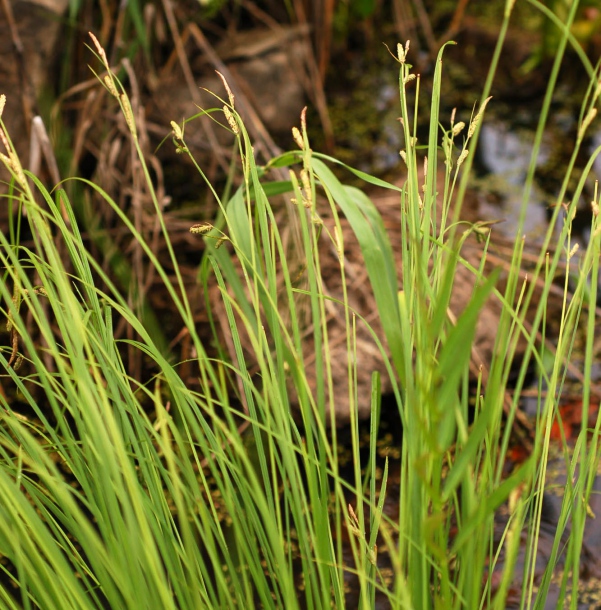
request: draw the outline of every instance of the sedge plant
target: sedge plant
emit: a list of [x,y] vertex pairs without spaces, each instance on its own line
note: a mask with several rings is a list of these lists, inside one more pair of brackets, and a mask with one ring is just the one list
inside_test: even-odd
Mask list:
[[[434,77],[429,138],[424,148],[417,140],[417,117],[407,92],[420,84],[411,72],[409,47],[397,47],[405,180],[398,187],[347,167],[369,184],[397,192],[402,240],[395,252],[377,208],[362,190],[344,185],[331,168],[337,161],[311,150],[304,117],[294,134],[298,147],[260,167],[230,91],[220,110],[237,143],[241,170],[240,187],[223,201],[214,190],[220,213],[216,222],[194,228],[206,241],[198,282],[215,287],[229,328],[232,356],[210,354],[200,337],[160,204],[153,202],[176,279],[169,275],[129,218],[99,186],[89,182],[140,245],[164,285],[176,314],[192,339],[200,390],[191,390],[99,262],[90,255],[65,189],[47,190],[37,177],[23,170],[2,123],[3,161],[13,176],[11,200],[24,209],[34,238],[31,246],[19,243],[18,234],[0,234],[1,295],[11,343],[0,355],[4,378],[33,415],[24,416],[0,393],[0,506],[1,600],[6,608],[339,608],[350,607],[348,584],[353,583],[356,607],[367,609],[383,602],[390,608],[503,608],[514,579],[522,578],[522,607],[543,606],[567,522],[571,524],[562,592],[575,588],[588,502],[596,470],[599,423],[589,445],[585,425],[575,451],[568,456],[570,475],[552,561],[536,595],[534,567],[551,423],[580,316],[593,336],[600,235],[595,217],[591,241],[578,269],[572,300],[566,299],[553,371],[541,369],[541,399],[532,456],[509,476],[502,474],[517,399],[506,409],[507,358],[524,334],[533,358],[541,360],[534,336],[545,328],[545,304],[541,298],[531,331],[523,324],[533,295],[519,284],[521,248],[516,246],[504,292],[499,292],[498,271],[487,275],[485,263],[473,268],[461,255],[462,242],[481,228],[458,222],[466,176],[488,98],[487,94],[467,125],[452,121],[442,128],[439,113],[443,50],[439,56]],[[392,384],[403,430],[397,492],[391,491],[389,462],[377,466],[377,433],[381,411],[379,374],[373,376],[367,462],[361,454],[357,388],[357,325],[366,323],[349,305],[345,289],[339,302],[344,312],[352,476],[341,477],[327,305],[332,299],[323,289],[319,239],[330,239],[340,256],[340,280],[345,288],[343,215],[359,243],[373,290],[383,336],[373,336]],[[475,407],[471,403],[469,361],[479,313],[493,294],[502,301],[504,312],[487,383],[481,381]],[[141,352],[156,372],[149,382],[130,377],[114,329],[117,319],[132,327],[136,336],[127,346]],[[141,154],[127,94],[112,72],[102,48],[96,44],[107,88],[121,107],[152,193],[152,180]],[[551,229],[536,270],[548,292],[563,255],[573,256],[569,213],[552,258],[545,256]],[[305,280],[301,287],[273,202],[287,193]],[[472,298],[454,322],[447,316],[455,277],[459,265],[469,268],[475,279]],[[528,533],[528,560],[523,574],[514,574],[523,530]],[[593,85],[580,121],[583,136],[599,94]],[[495,532],[495,512],[505,503],[511,515],[499,540]],[[329,207],[336,229],[328,234],[320,221],[319,200]],[[188,152],[182,127],[172,123],[174,139],[181,152]],[[312,368],[308,368],[304,331],[312,328]],[[592,371],[593,343],[586,343],[586,372]],[[383,510],[387,499],[399,505],[396,517]],[[269,170],[288,171],[281,179],[271,180]],[[508,2],[503,33],[512,9]]]

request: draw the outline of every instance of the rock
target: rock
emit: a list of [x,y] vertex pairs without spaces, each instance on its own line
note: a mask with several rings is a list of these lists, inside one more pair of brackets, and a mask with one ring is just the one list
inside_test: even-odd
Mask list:
[[[227,96],[220,78],[216,75],[215,70],[220,68],[236,95],[236,108],[241,114],[254,141],[261,141],[266,134],[289,133],[290,128],[297,120],[304,105],[305,93],[303,79],[305,57],[309,49],[309,42],[302,29],[291,27],[280,27],[276,29],[254,29],[248,32],[236,32],[226,38],[214,49],[208,48],[208,54],[202,54],[190,64],[198,86],[197,90],[191,92],[179,72],[175,70],[160,75],[153,92],[153,103],[157,108],[150,114],[167,124],[171,120],[179,121],[198,114],[200,108],[207,109],[223,105],[210,91],[227,101]],[[209,148],[204,126],[197,120],[186,125],[186,141],[196,159],[208,150],[215,156],[215,142]],[[225,129],[216,129],[215,135],[219,145],[225,148],[232,146],[233,136]],[[209,128],[212,124],[205,119],[201,119]]]

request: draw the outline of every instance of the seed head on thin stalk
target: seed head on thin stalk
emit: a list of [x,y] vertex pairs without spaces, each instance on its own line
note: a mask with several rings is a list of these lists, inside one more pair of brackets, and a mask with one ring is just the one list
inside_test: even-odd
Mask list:
[[190,152],[184,142],[184,128],[183,124],[181,127],[174,121],[170,122],[172,128],[173,134],[173,141],[175,148],[176,153],[180,154]]
[[407,41],[404,48],[403,47],[401,43],[397,43],[397,55],[398,59],[401,64],[405,64],[410,45],[410,41],[408,39]]
[[0,161],[12,172],[20,186],[25,189],[27,186],[26,179],[20,162],[14,150],[11,148],[5,133],[0,127],[0,139],[8,152],[8,156],[0,152]]
[[594,108],[590,108],[583,122],[578,134],[578,138],[581,139],[584,135],[591,123],[597,115],[597,109],[593,107]]
[[[18,157],[13,149],[3,128],[0,126],[0,139],[7,153],[7,155],[0,153],[0,161],[6,165],[7,169],[13,173],[19,183],[22,187],[26,187],[26,181],[21,164]],[[0,97],[0,116],[1,118],[6,102],[6,97],[3,93]]]
[[307,108],[306,106],[302,109],[301,114],[301,128],[302,134],[306,134],[307,132],[307,120],[306,118]]
[[309,172],[305,169],[302,169],[300,173],[301,181],[303,186],[304,194],[304,204],[306,208],[312,208],[312,189]]
[[119,97],[119,93],[115,86],[114,82],[111,76],[107,75],[105,75],[103,79],[103,83],[104,82],[106,87],[111,95],[118,99]]
[[219,76],[223,83],[227,93],[231,108],[234,108],[235,104],[235,97],[229,86],[229,85],[223,74],[222,74],[218,71],[216,71],[217,75]]
[[183,140],[184,134],[183,130],[175,121],[171,121],[170,124],[172,128],[175,137],[179,140]]
[[134,138],[137,138],[137,129],[133,115],[133,113],[130,102],[126,94],[124,92],[120,97],[121,102],[121,106],[126,122],[131,133]]
[[98,40],[92,32],[88,32],[89,35],[93,42],[101,62],[107,71],[107,75],[104,76],[103,81],[110,94],[119,100],[120,95],[115,85],[113,76],[110,70],[110,66],[104,49],[101,45]]
[[304,142],[300,132],[298,128],[293,126],[292,131],[292,135],[294,140],[298,147],[302,150],[304,149]]
[[195,234],[205,235],[209,233],[213,230],[214,226],[208,222],[200,223],[193,225],[189,228],[190,233]]
[[207,222],[193,224],[189,229],[190,233],[208,237],[215,240],[215,248],[217,249],[221,247],[225,242],[230,241],[228,236],[222,234],[220,237],[213,235],[208,235],[215,227],[211,223]]
[[103,64],[108,67],[108,62],[106,54],[103,48],[100,44],[98,40],[92,32],[89,32],[89,35],[92,40],[101,59]]
[[452,133],[454,137],[460,134],[463,130],[465,127],[465,123],[461,121],[455,125],[452,126]]
[[234,134],[239,135],[239,128],[235,118],[231,111],[228,107],[224,105],[223,107],[223,111],[228,123]]
[[470,139],[474,134],[478,126],[482,119],[485,110],[488,103],[492,98],[490,95],[482,104],[478,112],[475,117],[471,120],[470,125],[468,130],[467,139]]
[[348,505],[348,510],[351,523],[349,528],[354,535],[358,537],[362,537],[363,535],[360,528],[360,523],[358,518],[351,504]]
[[337,255],[340,262],[342,262],[344,257],[344,243],[343,238],[339,230],[337,224],[334,227],[334,241]]

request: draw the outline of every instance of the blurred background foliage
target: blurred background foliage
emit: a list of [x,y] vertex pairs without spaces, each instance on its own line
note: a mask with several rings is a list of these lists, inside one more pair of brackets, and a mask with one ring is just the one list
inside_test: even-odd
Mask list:
[[[56,43],[35,66],[26,68],[40,71],[28,80],[45,83],[45,88],[37,87],[28,106],[37,106],[51,128],[62,175],[81,173],[91,177],[99,162],[95,148],[102,148],[102,138],[80,150],[91,133],[82,134],[82,100],[97,84],[91,81],[90,53],[86,47],[88,30],[95,33],[122,79],[129,79],[123,62],[130,62],[147,118],[152,121],[151,140],[155,148],[169,132],[169,120],[182,120],[182,96],[200,104],[199,88],[215,86],[214,69],[263,62],[262,72],[247,76],[234,69],[230,77],[239,80],[247,107],[246,121],[264,123],[255,130],[263,133],[266,149],[290,147],[289,129],[298,119],[299,109],[308,104],[316,119],[310,123],[318,138],[316,144],[334,154],[337,141],[342,147],[342,157],[348,156],[347,148],[368,156],[375,143],[369,137],[348,139],[348,130],[381,131],[381,123],[368,120],[395,102],[383,83],[394,82],[395,66],[382,43],[393,49],[397,42],[411,40],[412,56],[421,75],[431,74],[438,49],[447,40],[456,40],[460,46],[446,55],[453,66],[447,102],[452,107],[468,98],[470,106],[487,68],[506,0],[488,2],[416,0],[252,0],[146,0],[87,2],[83,0],[45,0],[39,4],[13,0],[4,9],[19,12],[21,6],[36,6],[40,18],[19,23],[12,32],[13,48],[4,52],[19,52],[15,32],[20,39],[39,38],[41,21],[52,25]],[[537,93],[536,82],[544,83],[545,67],[558,41],[559,32],[535,0],[517,2],[513,19],[515,31],[506,50],[505,86],[513,95]],[[582,0],[572,32],[594,58],[601,48],[601,5],[599,0]],[[219,147],[217,135],[209,133],[210,155],[216,155],[211,179],[228,167],[230,155]],[[541,5],[562,20],[571,4],[570,0],[555,0]],[[270,111],[278,120],[264,117],[265,102],[256,90],[271,96],[278,107]],[[363,99],[348,100],[352,89]],[[264,74],[279,76],[265,82]],[[24,116],[28,126],[32,116]]]

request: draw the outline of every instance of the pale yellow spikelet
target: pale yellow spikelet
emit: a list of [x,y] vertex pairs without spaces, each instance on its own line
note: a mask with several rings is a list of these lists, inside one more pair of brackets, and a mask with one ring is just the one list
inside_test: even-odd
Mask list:
[[461,153],[458,159],[457,164],[457,168],[459,168],[468,156],[469,152],[469,150],[468,149],[464,149]]
[[293,126],[292,131],[292,135],[294,140],[298,147],[302,150],[304,149],[304,142],[300,132],[298,128]]
[[306,169],[302,169],[300,173],[301,180],[303,187],[304,193],[304,197],[307,203],[306,207],[312,207],[312,187],[309,173]]
[[135,137],[137,137],[137,130],[134,118],[132,109],[127,95],[124,92],[120,97],[123,112],[126,122],[131,133]]
[[409,74],[404,78],[403,83],[405,85],[414,80],[415,80],[416,76],[415,74]]
[[591,123],[597,115],[597,109],[593,107],[588,112],[585,118],[579,131],[579,138],[582,138],[587,130]]
[[401,43],[397,43],[397,56],[400,63],[403,64],[405,61],[405,57],[403,45]]
[[404,49],[401,43],[397,43],[397,53],[398,59],[401,64],[405,64],[407,56],[409,49],[410,43],[409,39],[406,43]]
[[468,136],[467,134],[468,139],[472,137],[481,121],[483,115],[487,105],[492,98],[490,95],[482,104],[478,112],[471,122],[468,131]]
[[119,98],[120,95],[115,85],[114,78],[110,72],[110,68],[106,53],[96,37],[92,32],[89,32],[89,35],[93,42],[102,63],[110,74],[104,75],[103,81],[108,90],[113,97]]
[[357,537],[362,537],[361,529],[360,531],[359,526],[359,521],[353,508],[351,504],[349,504],[348,507],[350,522],[348,525],[351,532]]
[[577,243],[575,243],[568,254],[568,261],[576,254],[579,249],[579,244]]
[[41,296],[48,297],[48,293],[45,287],[41,286],[39,286],[35,288],[36,295],[37,294]]
[[15,171],[17,180],[23,189],[27,189],[27,182],[22,166],[18,161],[16,164],[15,162]]
[[239,128],[237,124],[236,120],[233,114],[228,107],[224,105],[223,107],[223,111],[229,125],[233,132],[237,135],[239,134]]
[[6,135],[3,129],[0,128],[0,140],[2,143],[7,152],[10,152],[11,149]]
[[105,75],[103,79],[103,81],[108,90],[110,94],[117,98],[119,98],[120,95],[115,85],[113,80],[112,75]]
[[0,129],[0,137],[9,154],[7,155],[0,153],[0,160],[15,177],[22,188],[26,188],[27,186],[26,179],[20,162],[15,152],[10,147],[7,139],[2,129]]
[[342,262],[344,254],[344,244],[343,239],[341,233],[338,228],[338,226],[334,226],[334,239],[336,251],[339,261]]
[[306,134],[307,132],[307,123],[306,119],[307,107],[305,106],[301,112],[301,127],[302,133]]
[[171,121],[170,124],[172,128],[175,137],[180,140],[183,140],[183,131],[181,127],[174,121]]
[[216,71],[217,75],[219,76],[223,83],[227,93],[230,104],[231,107],[234,108],[235,97],[231,90],[228,83],[223,74],[222,74],[218,71]]
[[103,64],[108,68],[108,63],[106,54],[103,48],[100,44],[98,40],[92,32],[89,32],[89,36],[90,36],[95,46],[98,53],[101,58]]
[[15,175],[17,181],[23,189],[27,189],[27,183],[26,178],[21,165],[17,157],[12,154],[10,156],[10,165]]
[[450,136],[446,133],[445,132],[442,142],[442,147],[445,159],[445,160],[449,158],[450,158],[452,151],[452,141]]
[[0,97],[0,116],[1,118],[6,102],[6,98],[5,94],[1,94]]
[[452,132],[453,136],[458,136],[465,127],[465,123],[464,122],[460,122],[458,123],[452,127]]
[[209,233],[214,227],[211,223],[207,222],[203,223],[200,223],[193,225],[189,228],[190,233],[195,234],[205,235]]

